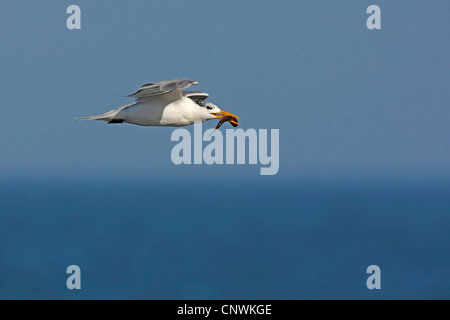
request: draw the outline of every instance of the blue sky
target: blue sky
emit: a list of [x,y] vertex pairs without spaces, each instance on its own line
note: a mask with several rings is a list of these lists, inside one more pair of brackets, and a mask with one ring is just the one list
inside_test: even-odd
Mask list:
[[[0,63],[1,111],[0,138],[0,178],[97,177],[137,177],[152,178],[178,175],[214,177],[259,176],[259,166],[174,166],[169,156],[175,143],[169,140],[174,128],[143,128],[126,125],[107,125],[99,122],[75,123],[68,121],[75,117],[98,114],[132,102],[120,96],[134,92],[142,83],[177,78],[189,78],[201,82],[197,89],[210,92],[210,100],[227,110],[241,116],[241,128],[280,129],[280,177],[308,175],[341,176],[450,176],[450,130],[448,53],[450,44],[448,14],[450,5],[448,1],[419,2],[365,1],[137,1],[5,1],[0,2]],[[382,9],[382,31],[369,31],[366,27],[366,7],[377,3]],[[72,4],[80,5],[82,15],[82,29],[71,31],[66,28],[66,8]],[[216,122],[208,122],[204,128],[214,127]]]
[[[282,0],[176,1],[1,0],[0,5],[0,220],[0,297],[17,298],[239,298],[448,298],[448,239],[450,169],[449,50],[449,1]],[[260,176],[260,165],[174,165],[171,160],[173,128],[153,128],[90,122],[71,122],[73,118],[99,114],[132,102],[123,96],[133,92],[146,82],[180,78],[194,79],[201,83],[195,89],[210,92],[210,101],[239,116],[241,129],[280,129],[280,168],[277,176]],[[366,267],[374,263],[383,268],[382,292],[374,293],[366,290]],[[65,287],[67,265],[79,264],[83,275],[81,294],[70,292]],[[382,11],[382,30],[369,31],[366,26],[368,5],[378,4]],[[67,7],[74,4],[81,7],[81,30],[66,29]],[[204,129],[215,127],[216,121],[204,123]],[[228,123],[220,131],[232,128]]]

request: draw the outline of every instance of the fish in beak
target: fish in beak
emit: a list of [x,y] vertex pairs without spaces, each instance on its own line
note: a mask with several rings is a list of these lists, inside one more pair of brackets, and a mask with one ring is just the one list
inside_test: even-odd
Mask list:
[[213,115],[220,119],[220,120],[217,126],[216,125],[216,130],[222,126],[222,124],[228,121],[233,127],[237,127],[239,125],[238,121],[239,117],[228,112],[224,111],[221,111],[217,113],[213,113]]

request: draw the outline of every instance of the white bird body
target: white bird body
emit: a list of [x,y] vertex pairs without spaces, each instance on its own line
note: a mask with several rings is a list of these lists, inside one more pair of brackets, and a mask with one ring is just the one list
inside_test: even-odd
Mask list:
[[136,102],[119,108],[100,115],[84,118],[81,120],[102,120],[111,123],[127,123],[142,126],[170,126],[177,127],[184,126],[213,119],[221,119],[222,116],[230,116],[237,117],[227,112],[223,111],[214,104],[205,101],[209,94],[201,92],[183,92],[182,90],[193,84],[197,84],[196,81],[180,79],[176,80],[145,84],[136,92],[129,97],[136,97]]
[[204,122],[204,121],[218,118],[207,112],[205,108],[201,108],[191,99],[182,97],[182,99],[171,102],[162,101],[159,99],[153,99],[153,101],[138,103],[118,111],[116,117],[122,119],[127,123],[143,126],[183,126],[193,124],[200,121]]

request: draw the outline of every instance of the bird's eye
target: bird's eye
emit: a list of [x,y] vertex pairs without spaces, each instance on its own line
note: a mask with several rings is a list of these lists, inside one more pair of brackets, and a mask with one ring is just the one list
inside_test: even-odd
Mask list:
[[211,106],[207,106],[208,111],[209,110],[212,110],[212,107]]

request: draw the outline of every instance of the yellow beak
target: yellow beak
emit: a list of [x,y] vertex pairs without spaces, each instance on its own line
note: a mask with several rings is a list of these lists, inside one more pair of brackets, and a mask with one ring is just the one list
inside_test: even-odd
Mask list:
[[[221,111],[217,113],[213,113],[213,115],[217,117],[219,119],[220,119],[224,116],[230,116],[235,118],[240,119],[239,117],[235,115],[225,111]],[[230,120],[230,123],[232,123],[236,125],[238,125],[238,123],[236,121],[232,120]]]

